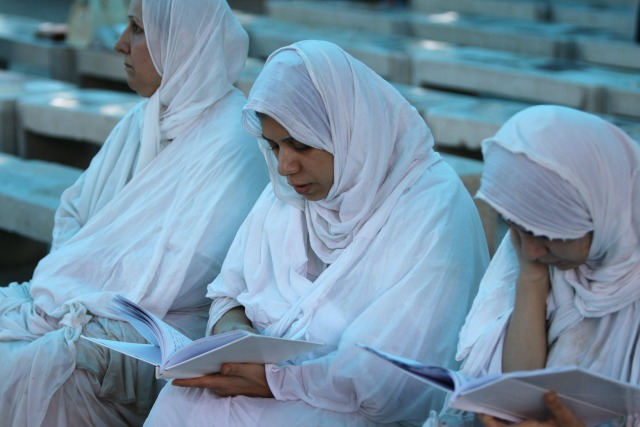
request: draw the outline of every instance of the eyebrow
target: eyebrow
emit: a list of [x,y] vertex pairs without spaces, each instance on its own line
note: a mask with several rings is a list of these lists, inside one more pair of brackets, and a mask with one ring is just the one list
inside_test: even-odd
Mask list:
[[[295,142],[303,144],[292,137],[289,137],[283,140],[281,141],[284,142],[293,143]],[[268,138],[262,134],[261,133],[261,137],[266,141],[276,143],[276,142]]]

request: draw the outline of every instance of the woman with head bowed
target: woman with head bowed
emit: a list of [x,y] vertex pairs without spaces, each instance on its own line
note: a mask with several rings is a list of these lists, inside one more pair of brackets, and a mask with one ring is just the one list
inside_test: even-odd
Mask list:
[[486,240],[473,201],[455,173],[433,149],[432,135],[418,112],[387,82],[337,46],[324,41],[305,41],[274,51],[256,81],[243,112],[243,123],[248,132],[257,138],[269,168],[271,180],[234,240],[220,275],[209,286],[210,310],[209,331],[214,334],[233,329],[247,329],[260,334],[325,343],[325,347],[282,364],[224,364],[219,373],[193,379],[177,380],[163,389],[145,425],[166,427],[178,423],[195,426],[337,426],[420,425],[430,408],[442,406],[444,396],[358,347],[363,344],[412,358],[453,367],[456,338],[488,260]]
[[237,230],[269,179],[262,157],[242,128],[240,118],[245,99],[233,85],[245,63],[248,46],[248,37],[223,0],[133,0],[129,9],[128,25],[115,47],[123,56],[129,87],[145,98],[120,121],[81,178],[63,194],[55,219],[52,250],[38,265],[30,283],[13,283],[0,291],[0,372],[2,377],[0,411],[6,426],[119,426],[142,424],[157,394],[154,367],[81,339],[79,335],[135,342],[146,342],[128,323],[118,320],[108,308],[113,295],[121,294],[140,304],[193,338],[205,334],[208,305],[205,288],[216,276]]
[[[478,197],[491,205],[505,220],[510,228],[488,269],[461,334],[457,358],[462,361],[465,373],[475,376],[510,371],[575,365],[619,380],[636,384],[640,381],[639,337],[640,325],[640,151],[638,144],[613,124],[591,114],[560,106],[536,106],[524,110],[509,120],[494,137],[482,142],[485,165]],[[547,403],[554,411],[553,426],[581,425],[552,394],[548,394]],[[488,426],[502,425],[497,419],[483,417]],[[637,425],[638,420],[630,416],[626,424]]]

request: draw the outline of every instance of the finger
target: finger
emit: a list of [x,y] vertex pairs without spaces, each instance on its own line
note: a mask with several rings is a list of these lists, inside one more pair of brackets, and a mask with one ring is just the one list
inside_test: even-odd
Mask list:
[[221,375],[215,374],[195,378],[185,379],[175,379],[172,381],[172,385],[182,387],[208,388],[212,387],[219,381],[214,377],[218,377]]
[[484,414],[478,414],[478,417],[485,427],[501,427],[506,425],[506,424],[491,416]]
[[584,427],[584,424],[575,416],[571,410],[566,407],[556,393],[552,391],[545,393],[544,399],[545,403],[557,421],[557,424],[562,427]]

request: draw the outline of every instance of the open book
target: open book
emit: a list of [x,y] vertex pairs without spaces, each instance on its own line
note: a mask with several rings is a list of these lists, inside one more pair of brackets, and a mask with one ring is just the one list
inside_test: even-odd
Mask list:
[[365,349],[398,367],[413,376],[427,383],[450,393],[449,407],[462,410],[491,415],[509,421],[517,422],[527,419],[544,420],[550,416],[543,402],[543,394],[549,390],[555,391],[565,405],[588,426],[594,426],[615,418],[626,415],[640,413],[640,387],[609,378],[577,367],[566,367],[514,372],[476,378],[466,376],[460,372],[433,365],[426,365],[362,345]]
[[242,330],[237,330],[206,337],[193,341],[168,324],[133,302],[117,294],[109,309],[132,325],[150,344],[143,344],[108,340],[81,336],[86,339],[156,366],[156,377],[161,378],[192,378],[218,372],[222,364],[227,362],[248,363],[279,363],[321,347],[323,344],[258,335]]

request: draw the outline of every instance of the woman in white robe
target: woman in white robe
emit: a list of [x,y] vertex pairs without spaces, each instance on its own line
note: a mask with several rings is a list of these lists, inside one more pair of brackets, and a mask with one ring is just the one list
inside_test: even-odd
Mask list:
[[221,373],[190,380],[178,380],[163,389],[145,426],[169,426],[181,423],[192,426],[345,426],[420,425],[429,408],[441,407],[445,395],[402,373],[358,347],[358,342],[414,359],[455,367],[454,355],[458,332],[488,261],[486,240],[472,199],[451,167],[433,149],[433,137],[421,116],[390,84],[335,45],[320,41],[304,41],[273,52],[253,87],[242,117],[246,129],[257,137],[270,171],[271,181],[237,235],[217,279],[207,289],[212,302],[208,330],[214,333],[233,328],[246,328],[265,335],[303,339],[327,344],[321,349],[281,365],[224,364]]
[[137,425],[143,423],[157,393],[152,366],[104,349],[78,337],[82,335],[145,342],[127,323],[115,319],[107,307],[114,293],[124,294],[193,337],[204,335],[209,304],[205,287],[216,277],[237,230],[269,180],[260,152],[243,130],[240,119],[245,98],[233,85],[245,63],[249,38],[223,0],[133,0],[130,10],[129,25],[115,47],[123,54],[130,86],[143,96],[149,96],[127,114],[114,129],[90,165],[75,184],[64,192],[55,220],[53,249],[38,265],[30,282],[0,288],[0,328],[1,424],[15,426],[104,426]]
[[[640,153],[639,145],[617,127],[594,115],[560,106],[535,106],[518,113],[505,124],[494,137],[482,142],[485,165],[480,189],[477,196],[491,205],[512,225],[491,262],[461,333],[457,358],[463,361],[463,372],[475,376],[516,370],[575,365],[637,385],[640,381]],[[487,425],[502,425],[496,419],[486,418]],[[627,425],[638,425],[638,421],[629,416]]]

